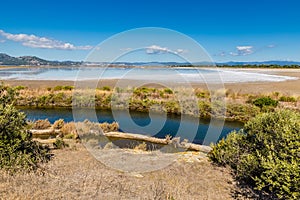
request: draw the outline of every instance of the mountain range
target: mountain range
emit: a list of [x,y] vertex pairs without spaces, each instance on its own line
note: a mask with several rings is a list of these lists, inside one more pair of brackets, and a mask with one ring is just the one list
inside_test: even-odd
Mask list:
[[[77,66],[82,64],[89,65],[102,65],[111,64],[125,66],[143,66],[147,65],[158,66],[162,65],[163,66],[171,66],[190,65],[190,63],[165,62],[123,62],[109,63],[105,62],[97,63],[90,63],[74,61],[53,61],[45,60],[35,56],[25,56],[15,57],[2,53],[0,53],[0,65],[9,66],[45,66]],[[300,67],[300,62],[292,61],[274,61],[252,62],[240,62],[230,61],[232,62],[215,63],[219,66],[235,66],[258,65],[277,65],[281,66],[288,65],[299,65]],[[197,65],[206,66],[211,64],[207,62],[206,62],[201,62],[197,63],[193,63],[193,65]]]

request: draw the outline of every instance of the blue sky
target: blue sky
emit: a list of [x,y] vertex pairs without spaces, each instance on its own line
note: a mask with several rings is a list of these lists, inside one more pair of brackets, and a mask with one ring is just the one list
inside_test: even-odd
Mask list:
[[[36,1],[29,0],[25,1],[2,1],[0,8],[0,51],[14,56],[33,55],[52,60],[84,60],[91,49],[104,40],[117,33],[138,27],[161,27],[175,30],[191,37],[202,45],[216,62],[237,61],[293,60],[300,61],[300,1],[294,0],[249,0],[241,1],[234,0],[178,1],[154,0],[150,1],[132,0],[123,1],[119,0],[101,1]],[[159,48],[169,48],[158,44],[152,44]]]

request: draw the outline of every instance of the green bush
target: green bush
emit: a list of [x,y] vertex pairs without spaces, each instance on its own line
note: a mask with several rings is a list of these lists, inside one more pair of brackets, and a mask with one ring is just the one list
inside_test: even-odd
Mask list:
[[24,113],[17,110],[12,104],[16,93],[14,89],[8,87],[1,84],[0,87],[0,168],[6,169],[14,171],[22,169],[34,169],[38,167],[38,163],[47,161],[50,157],[49,148],[38,143],[32,140],[32,135],[27,129],[26,117]]
[[57,149],[62,149],[66,147],[70,147],[69,146],[63,139],[59,138],[57,138],[53,144],[54,148]]
[[169,88],[165,88],[164,91],[165,93],[169,94],[173,94],[173,90]]
[[258,115],[247,123],[245,125],[243,130],[239,132],[233,132],[228,135],[226,139],[222,139],[218,144],[212,146],[213,150],[208,154],[212,161],[221,165],[229,165],[234,171],[238,179],[242,180],[249,184],[256,192],[260,191],[265,194],[270,198],[275,197],[279,199],[300,199],[300,155],[299,151],[300,147],[300,114],[289,110],[282,110],[272,113],[266,113]]
[[20,86],[16,86],[15,89],[16,90],[22,90],[27,89],[27,87],[19,85]]
[[63,89],[63,86],[57,85],[59,86],[55,86],[53,89],[53,91],[59,91]]
[[74,86],[62,86],[62,89],[65,90],[69,90],[70,91],[74,89]]
[[111,91],[111,88],[108,86],[103,86],[102,89],[104,91]]
[[297,99],[295,97],[285,96],[281,96],[279,99],[279,101],[288,102],[297,102]]
[[254,105],[259,107],[262,108],[266,106],[271,106],[276,107],[278,105],[278,101],[273,99],[269,97],[260,97],[262,98],[258,98],[253,101],[253,103]]

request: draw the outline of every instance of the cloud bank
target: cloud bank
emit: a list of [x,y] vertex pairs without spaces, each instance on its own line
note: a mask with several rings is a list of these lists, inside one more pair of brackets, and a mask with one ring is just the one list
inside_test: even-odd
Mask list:
[[151,46],[144,48],[146,49],[146,53],[149,54],[161,54],[168,53],[179,54],[187,52],[187,51],[182,49],[172,50],[166,47],[162,47],[157,45],[151,45]]
[[48,38],[44,37],[40,37],[32,34],[31,35],[25,34],[14,34],[5,32],[2,30],[0,30],[0,36],[4,37],[5,39],[20,43],[24,46],[30,47],[33,48],[52,49],[67,50],[89,50],[93,48],[93,47],[88,45],[84,46],[76,46],[70,43],[68,43],[61,41]]

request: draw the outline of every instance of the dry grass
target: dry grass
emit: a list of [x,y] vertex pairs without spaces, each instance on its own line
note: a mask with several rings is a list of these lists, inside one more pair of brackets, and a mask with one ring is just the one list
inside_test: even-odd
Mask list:
[[32,129],[36,129],[41,130],[47,129],[51,127],[51,124],[48,119],[44,119],[46,120],[38,120],[33,123]]
[[79,144],[72,144],[74,148],[53,151],[55,155],[54,159],[44,166],[43,172],[37,173],[8,175],[8,174],[0,170],[0,199],[233,199],[232,195],[235,188],[232,177],[227,169],[214,167],[206,158],[196,159],[198,158],[190,159],[192,154],[183,155],[183,159],[179,160],[163,170],[140,174],[130,174],[121,172],[108,168],[96,160]]
[[76,132],[76,126],[74,122],[68,122],[70,123],[65,123],[60,130],[63,135],[74,134],[72,133]]
[[60,120],[56,120],[53,125],[53,129],[61,129],[64,125],[65,124],[63,119],[58,119]]

